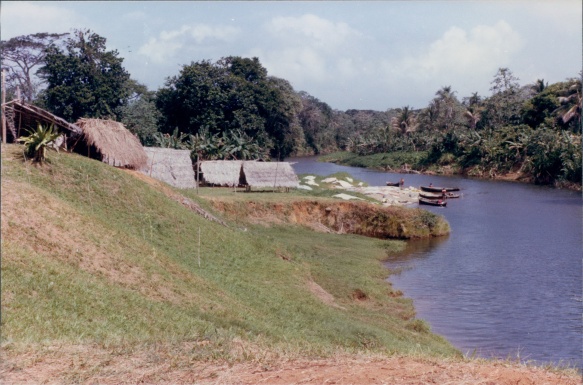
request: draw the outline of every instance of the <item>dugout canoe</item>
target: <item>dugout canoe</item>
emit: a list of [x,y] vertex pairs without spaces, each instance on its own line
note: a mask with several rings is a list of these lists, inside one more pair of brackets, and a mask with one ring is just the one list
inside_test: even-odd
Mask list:
[[429,192],[435,192],[440,193],[445,189],[446,192],[458,191],[461,189],[457,187],[444,187],[424,186],[420,186],[420,188],[422,191]]
[[[420,191],[419,196],[420,197],[428,199],[442,199],[442,193],[436,193]],[[447,193],[446,191],[446,198],[459,198],[461,194]]]
[[440,206],[444,207],[447,205],[447,201],[439,199],[433,199],[419,198],[419,204],[435,206]]

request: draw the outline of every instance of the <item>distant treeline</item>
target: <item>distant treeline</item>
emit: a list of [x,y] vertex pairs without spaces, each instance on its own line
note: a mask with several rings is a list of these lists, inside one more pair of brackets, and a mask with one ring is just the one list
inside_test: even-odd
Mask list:
[[117,51],[106,51],[106,39],[88,30],[77,30],[70,34],[54,34],[42,33],[18,37],[1,42],[2,68],[8,68],[6,89],[9,99],[17,95],[70,121],[83,117],[114,119],[121,122],[139,137],[144,145],[191,149],[195,154],[208,159],[239,159],[282,158],[292,155],[307,155],[346,151],[359,155],[383,153],[420,153],[418,167],[430,165],[449,166],[478,175],[516,171],[530,175],[536,183],[581,182],[581,77],[549,85],[541,79],[523,86],[508,68],[500,68],[492,79],[489,97],[475,94],[459,99],[450,85],[440,89],[426,107],[417,109],[407,106],[382,111],[360,110],[338,111],[304,91],[297,92],[287,80],[268,75],[258,58],[225,57],[215,62],[205,60],[183,65],[178,74],[168,77],[164,86],[154,91],[132,79]]

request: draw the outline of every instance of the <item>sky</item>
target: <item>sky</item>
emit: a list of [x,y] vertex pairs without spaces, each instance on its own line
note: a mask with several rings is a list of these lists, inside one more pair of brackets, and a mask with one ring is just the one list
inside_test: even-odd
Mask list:
[[177,76],[184,65],[204,60],[214,61],[227,56],[257,57],[270,75],[288,80],[296,91],[305,91],[337,110],[358,109],[384,110],[406,106],[421,108],[427,106],[438,90],[450,85],[460,100],[477,91],[482,97],[491,95],[490,84],[499,68],[509,68],[523,86],[542,78],[550,84],[579,76],[582,69],[582,0],[515,0],[345,1],[62,1],[30,2],[1,0],[0,5],[0,36],[3,41],[17,36],[43,32],[63,33],[79,29],[89,29],[107,39],[107,50],[117,50],[132,78],[154,90],[163,87],[169,77]]

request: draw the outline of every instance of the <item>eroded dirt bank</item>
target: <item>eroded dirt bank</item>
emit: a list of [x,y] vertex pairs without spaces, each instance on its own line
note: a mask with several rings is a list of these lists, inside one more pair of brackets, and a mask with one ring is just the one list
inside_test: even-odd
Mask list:
[[380,238],[387,238],[408,239],[447,235],[450,229],[446,219],[424,210],[399,207],[383,207],[364,202],[352,202],[299,200],[287,202],[230,201],[218,199],[211,199],[212,206],[234,220],[243,218],[251,223],[264,224],[271,224],[284,223],[306,226],[318,231],[355,234]]
[[7,355],[0,365],[0,377],[5,384],[59,384],[68,383],[91,384],[271,384],[276,385],[299,384],[381,384],[404,385],[438,384],[461,385],[572,385],[581,384],[581,377],[573,371],[552,371],[505,362],[470,361],[425,358],[395,357],[340,357],[328,359],[269,360],[264,362],[251,362],[235,363],[199,361],[190,359],[189,354],[176,354],[177,350],[160,347],[141,349],[125,352],[112,352],[93,346],[60,346],[44,351],[42,355],[32,354]]

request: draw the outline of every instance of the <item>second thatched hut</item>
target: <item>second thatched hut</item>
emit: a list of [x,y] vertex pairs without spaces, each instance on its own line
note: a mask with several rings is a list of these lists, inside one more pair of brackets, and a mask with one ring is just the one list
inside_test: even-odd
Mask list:
[[100,160],[112,166],[134,169],[140,169],[146,166],[148,158],[138,138],[124,127],[121,123],[110,120],[92,119],[81,118],[75,123],[82,131],[82,135],[81,139],[74,147],[74,151],[92,158]]
[[299,181],[290,163],[286,162],[268,162],[246,161],[243,165],[244,184],[250,188],[297,188],[299,185]]
[[299,184],[299,180],[290,164],[286,162],[233,161],[202,161],[200,167],[202,180],[204,184],[212,186],[220,186],[229,187],[244,186],[248,188],[297,188]]
[[201,181],[205,184],[211,186],[234,187],[242,185],[244,180],[242,168],[243,162],[241,161],[235,161],[215,160],[213,161],[202,161],[200,164]]
[[145,147],[144,149],[148,157],[148,165],[141,171],[145,174],[178,188],[196,188],[195,174],[189,150],[179,150],[167,148],[163,148]]

